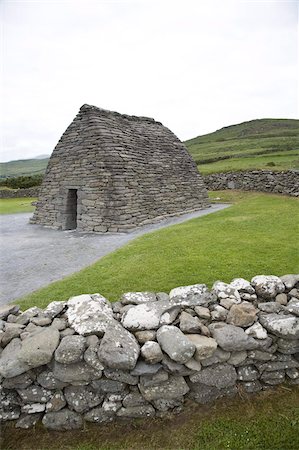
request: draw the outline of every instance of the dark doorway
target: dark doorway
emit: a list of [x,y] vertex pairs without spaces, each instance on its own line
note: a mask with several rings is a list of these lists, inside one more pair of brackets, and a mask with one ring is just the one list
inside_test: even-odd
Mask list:
[[67,194],[66,213],[65,229],[67,230],[76,229],[77,227],[77,189],[69,189]]

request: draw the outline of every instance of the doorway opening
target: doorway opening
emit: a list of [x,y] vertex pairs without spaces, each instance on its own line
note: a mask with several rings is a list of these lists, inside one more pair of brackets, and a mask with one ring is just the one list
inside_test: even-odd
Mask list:
[[77,227],[77,189],[69,189],[67,194],[66,211],[65,229],[67,230],[76,229]]

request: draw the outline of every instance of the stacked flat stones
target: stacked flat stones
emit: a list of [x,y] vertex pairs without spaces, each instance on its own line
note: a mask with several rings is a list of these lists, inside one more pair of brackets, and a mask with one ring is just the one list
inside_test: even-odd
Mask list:
[[51,155],[39,194],[39,198],[33,218],[30,222],[65,230],[68,211],[67,197],[69,189],[77,189],[77,230],[87,232],[124,232],[146,224],[159,221],[163,218],[197,210],[210,205],[205,186],[194,162],[183,143],[168,129],[158,122],[150,118],[125,115],[84,104],[78,114],[62,136]]
[[218,190],[235,189],[249,191],[257,191],[264,192],[287,195],[297,197],[299,196],[299,171],[295,170],[281,171],[281,172],[266,170],[258,170],[254,171],[249,171],[229,172],[212,174],[204,176],[204,181],[208,190]]
[[1,396],[0,419],[4,421],[16,420],[16,427],[29,428],[41,419],[45,427],[52,430],[64,430],[83,427],[84,421],[103,423],[119,418],[158,417],[181,411],[187,399],[203,405],[224,396],[232,396],[241,390],[247,393],[256,392],[281,383],[299,384],[299,275],[286,275],[281,277],[260,275],[253,278],[250,282],[241,278],[235,279],[229,284],[217,281],[211,291],[203,284],[175,288],[169,293],[136,292],[123,294],[120,301],[112,304],[99,294],[76,296],[66,302],[54,301],[44,309],[34,307],[22,312],[15,306],[3,306],[0,311],[0,337],[1,347],[0,364]]

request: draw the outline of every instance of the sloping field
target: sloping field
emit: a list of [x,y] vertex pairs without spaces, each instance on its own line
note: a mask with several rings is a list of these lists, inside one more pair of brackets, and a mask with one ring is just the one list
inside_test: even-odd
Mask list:
[[283,170],[295,168],[299,170],[299,120],[289,119],[260,119],[226,127],[212,133],[194,138],[185,142],[185,144],[198,165],[199,169],[202,173],[209,173],[233,170],[260,169]]

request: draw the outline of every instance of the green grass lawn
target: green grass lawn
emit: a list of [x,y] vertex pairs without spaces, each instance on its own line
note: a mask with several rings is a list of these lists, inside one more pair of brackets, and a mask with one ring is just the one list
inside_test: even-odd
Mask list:
[[288,151],[290,152],[268,154],[266,155],[258,155],[250,157],[236,158],[232,158],[207,164],[199,164],[198,169],[203,175],[220,172],[248,170],[262,170],[260,169],[275,171],[280,171],[294,169],[299,169],[299,151]]
[[39,425],[34,429],[26,430],[14,429],[12,424],[8,424],[3,427],[0,444],[2,450],[27,450],[31,449],[44,450],[114,450],[122,449],[133,450],[221,450],[225,449],[238,450],[299,450],[299,392],[298,387],[292,389],[281,387],[273,391],[266,391],[254,396],[244,396],[218,401],[214,404],[205,406],[193,405],[187,405],[185,411],[179,415],[171,418],[137,420],[132,419],[128,421],[101,425],[87,424],[84,429],[79,431],[75,430],[64,432],[50,432]]
[[0,214],[11,214],[29,212],[33,212],[35,207],[30,204],[37,199],[33,198],[13,198],[11,199],[0,199]]
[[151,233],[138,238],[92,265],[76,273],[20,299],[23,309],[35,305],[43,307],[53,300],[63,300],[78,294],[99,292],[110,300],[117,300],[121,293],[128,291],[142,291],[146,290],[169,292],[173,287],[197,283],[206,283],[210,286],[218,279],[228,282],[235,277],[250,279],[257,274],[275,274],[298,273],[299,265],[299,243],[296,239],[299,229],[299,199],[275,195],[257,193],[224,191],[211,193],[211,197],[220,197],[221,201],[232,201],[234,205],[225,210]]

